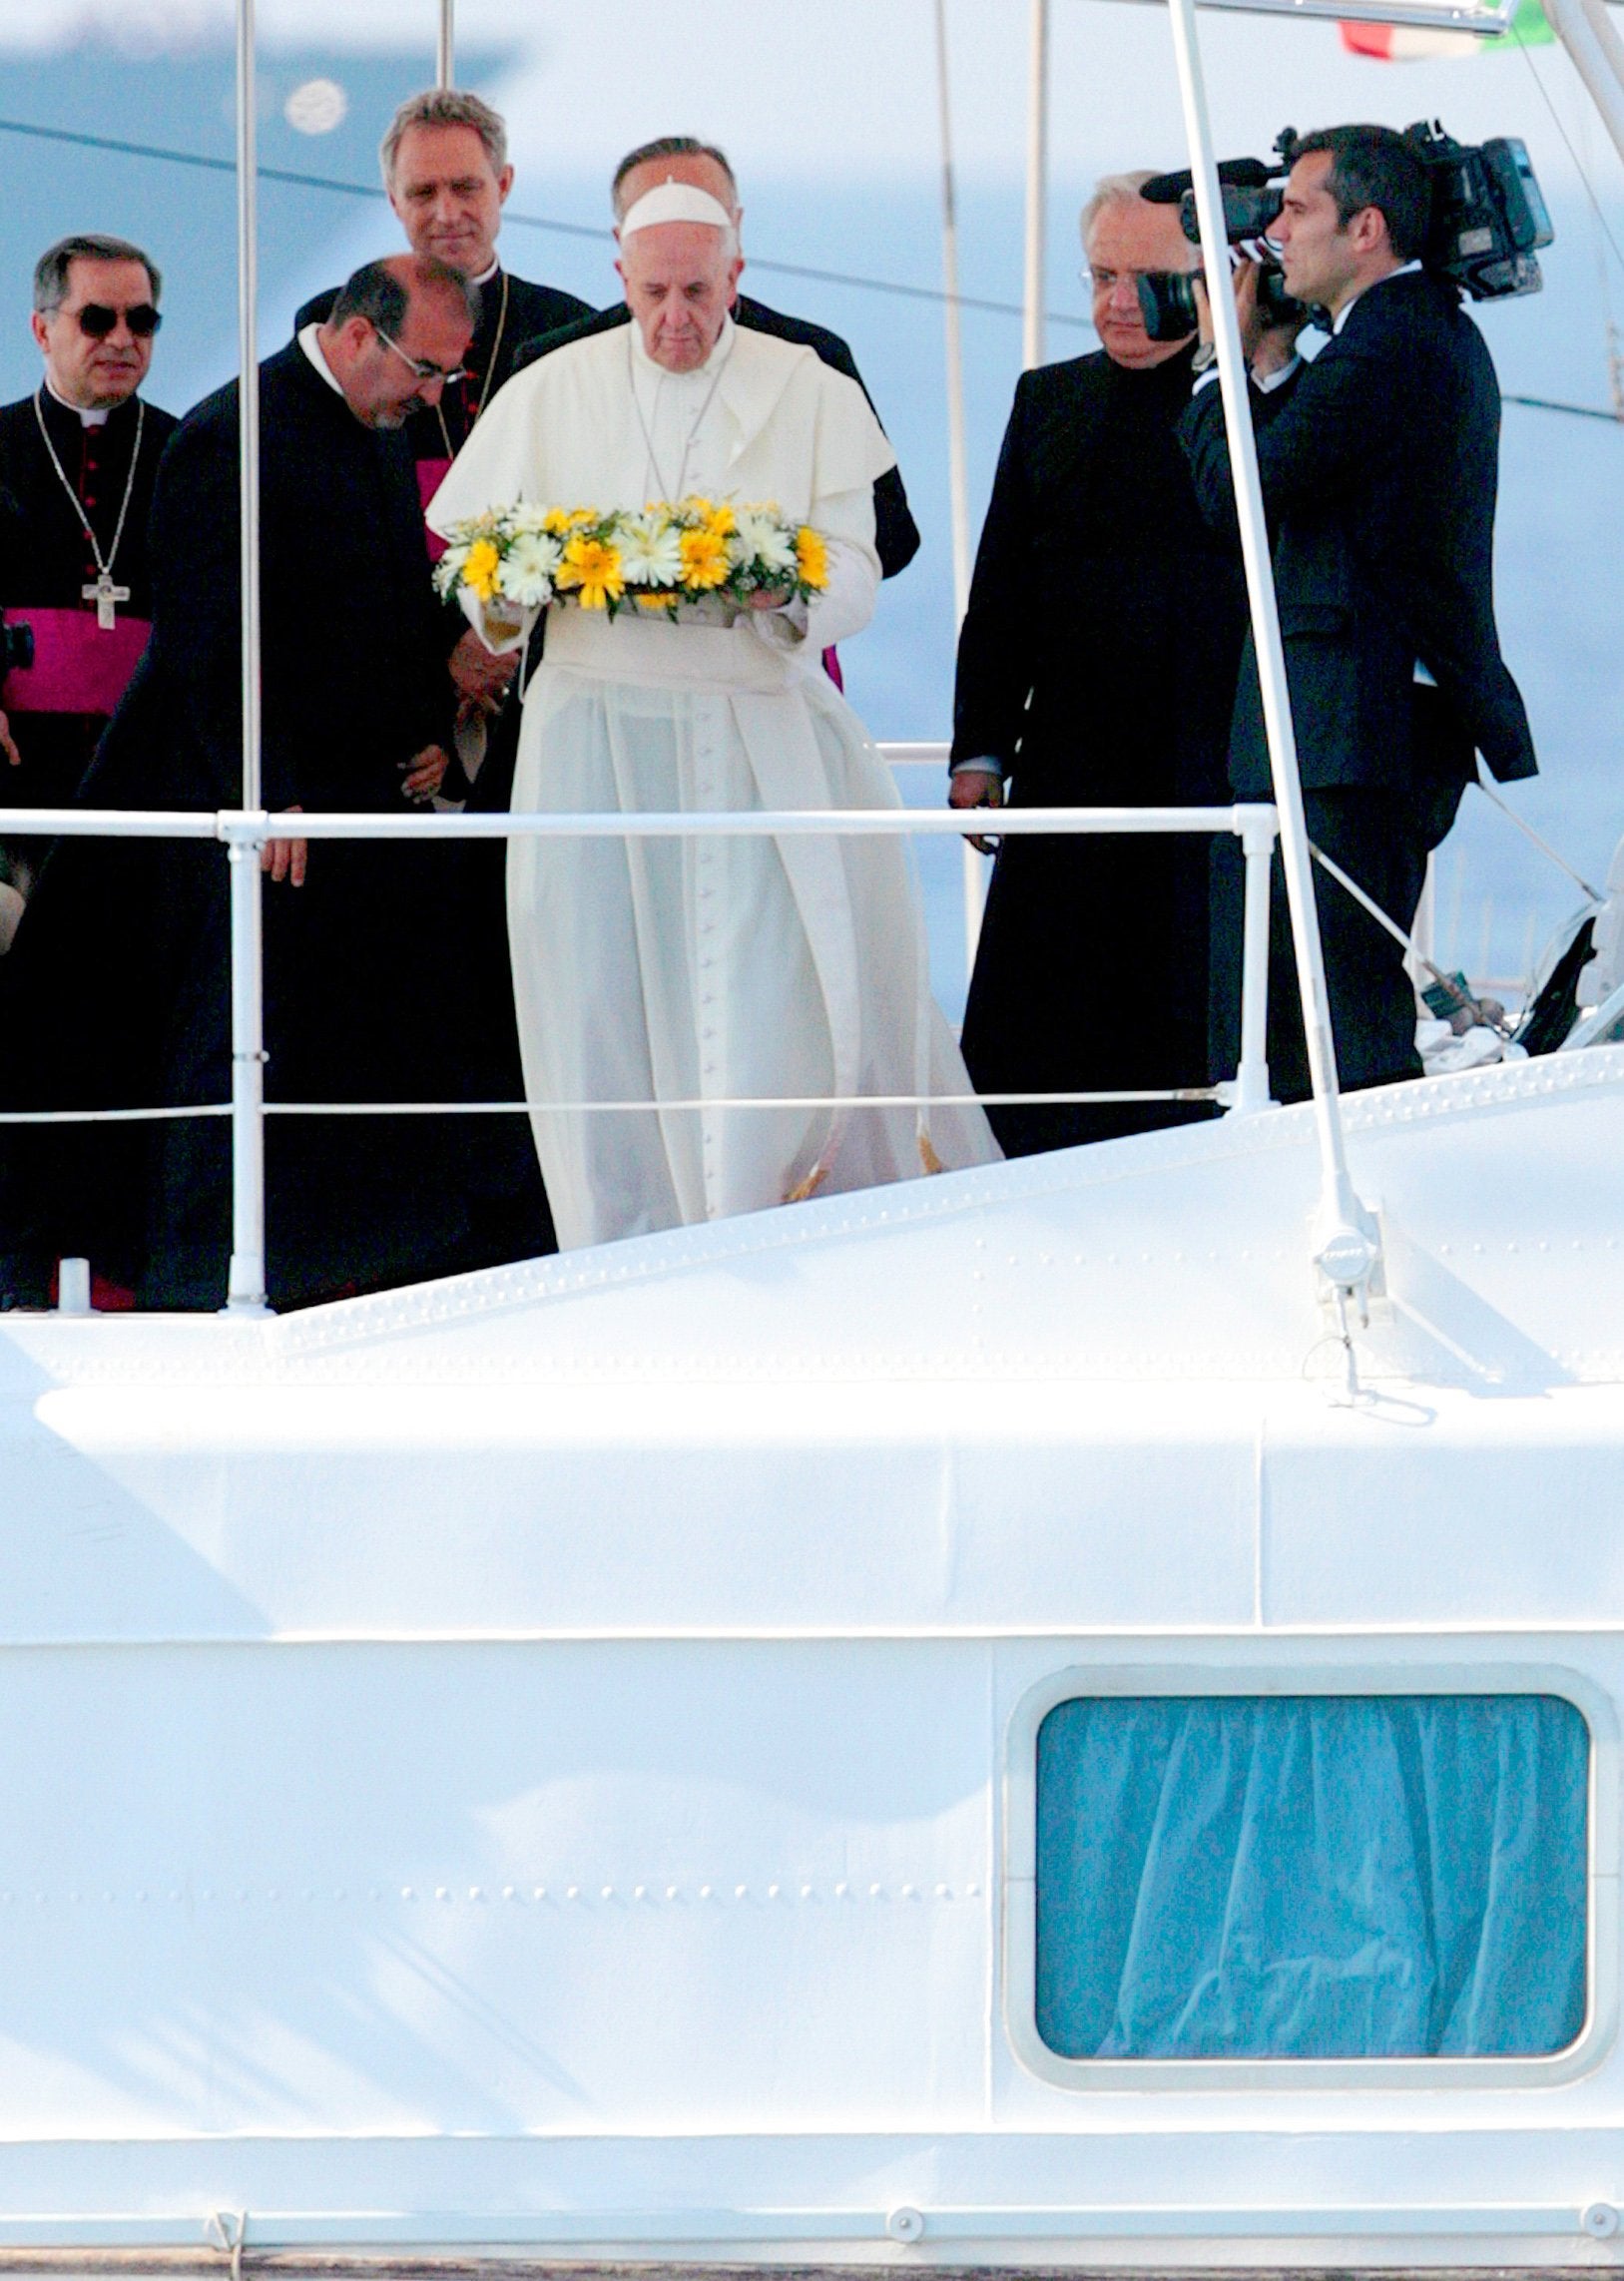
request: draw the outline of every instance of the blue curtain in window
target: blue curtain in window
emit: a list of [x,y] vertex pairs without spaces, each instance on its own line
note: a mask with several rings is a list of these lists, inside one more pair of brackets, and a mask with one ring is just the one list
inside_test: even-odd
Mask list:
[[1585,2015],[1588,1730],[1573,1704],[1544,1695],[1278,1698],[1095,1698],[1065,1702],[1048,1715],[1038,1737],[1036,2008],[1043,2041],[1068,2057],[1332,2057],[1549,2053],[1575,2040]]

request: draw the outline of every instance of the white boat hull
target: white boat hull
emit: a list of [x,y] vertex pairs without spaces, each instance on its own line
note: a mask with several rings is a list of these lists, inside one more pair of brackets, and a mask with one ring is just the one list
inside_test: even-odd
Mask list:
[[[271,1323],[7,1318],[0,1326],[0,2265],[34,2251],[228,2254],[245,2212],[249,2249],[806,2264],[1567,2266],[1624,2261],[1624,2056],[1617,2047],[1618,1702],[1624,1694],[1624,1048],[1414,1085],[1349,1103],[1354,1177],[1381,1209],[1389,1275],[1349,1398],[1308,1265],[1316,1166],[1306,1111],[1233,1121],[653,1240]],[[1065,1692],[1325,1689],[1566,1692],[1591,1721],[1590,2010],[1580,2042],[1549,2061],[1053,2065],[1030,2020],[1032,1733]]]

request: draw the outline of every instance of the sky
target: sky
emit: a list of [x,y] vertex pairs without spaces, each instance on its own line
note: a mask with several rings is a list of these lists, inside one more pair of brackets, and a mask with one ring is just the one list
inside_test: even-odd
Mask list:
[[[953,635],[940,305],[931,300],[782,274],[775,261],[930,290],[940,279],[933,0],[829,0],[793,12],[746,0],[463,0],[457,12],[460,70],[508,115],[518,176],[503,245],[512,268],[603,301],[615,290],[605,239],[608,174],[618,153],[658,132],[691,131],[726,145],[744,185],[751,289],[849,338],[897,450],[926,543],[847,660],[852,697],[879,737],[929,739],[948,733]],[[118,227],[149,242],[170,273],[153,394],[179,411],[235,369],[235,244],[231,177],[17,136],[6,124],[64,128],[229,160],[233,151],[231,9],[217,0],[0,0],[0,285],[18,314],[8,330],[0,302],[0,397],[22,393],[38,371],[25,324],[28,268],[42,245],[69,228]],[[1526,138],[1559,223],[1541,296],[1478,311],[1507,390],[1606,405],[1605,321],[1624,312],[1624,170],[1558,49],[1389,66],[1346,54],[1333,24],[1203,10],[1202,43],[1219,151],[1265,155],[1281,127],[1438,116],[1463,141],[1506,132]],[[1524,814],[1594,878],[1623,831],[1624,428],[1509,407],[1506,411],[1498,547],[1498,595],[1507,653],[1529,700],[1545,774],[1515,796]],[[1052,0],[1048,356],[1091,350],[1075,232],[1076,209],[1098,174],[1186,159],[1165,10],[1127,0]],[[261,0],[261,162],[375,190],[375,141],[393,103],[432,76],[435,0]],[[1020,297],[1029,0],[947,0],[964,291],[1011,303]],[[1577,898],[1570,885],[1477,803],[1439,864],[1444,947],[1478,970],[1510,971]],[[398,240],[377,199],[267,183],[262,200],[262,348],[279,345],[298,301]],[[1018,317],[974,310],[964,317],[972,530],[978,527],[1021,355]],[[925,861],[949,1005],[963,985],[949,905],[957,853],[944,849]]]

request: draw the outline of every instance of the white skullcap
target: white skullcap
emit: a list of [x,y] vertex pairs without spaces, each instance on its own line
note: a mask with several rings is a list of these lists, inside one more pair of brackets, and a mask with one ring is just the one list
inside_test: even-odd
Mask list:
[[731,231],[734,226],[733,216],[715,197],[696,187],[669,180],[645,194],[635,202],[619,225],[622,239],[637,231],[654,226],[678,222],[696,223]]

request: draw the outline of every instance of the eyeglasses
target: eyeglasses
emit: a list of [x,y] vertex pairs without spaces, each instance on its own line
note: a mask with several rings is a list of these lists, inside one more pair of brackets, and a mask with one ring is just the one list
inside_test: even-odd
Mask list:
[[1094,293],[1110,292],[1121,282],[1136,290],[1138,283],[1142,278],[1167,274],[1162,272],[1127,269],[1121,270],[1090,268],[1080,272],[1081,280]]
[[163,321],[161,313],[150,301],[125,308],[118,308],[93,302],[84,304],[78,310],[62,312],[70,315],[87,338],[98,340],[109,337],[122,319],[136,338],[150,338],[156,334]]
[[465,368],[446,369],[430,360],[412,357],[380,327],[374,324],[373,328],[378,338],[408,365],[420,382],[439,381],[448,385],[462,380],[470,376]]

